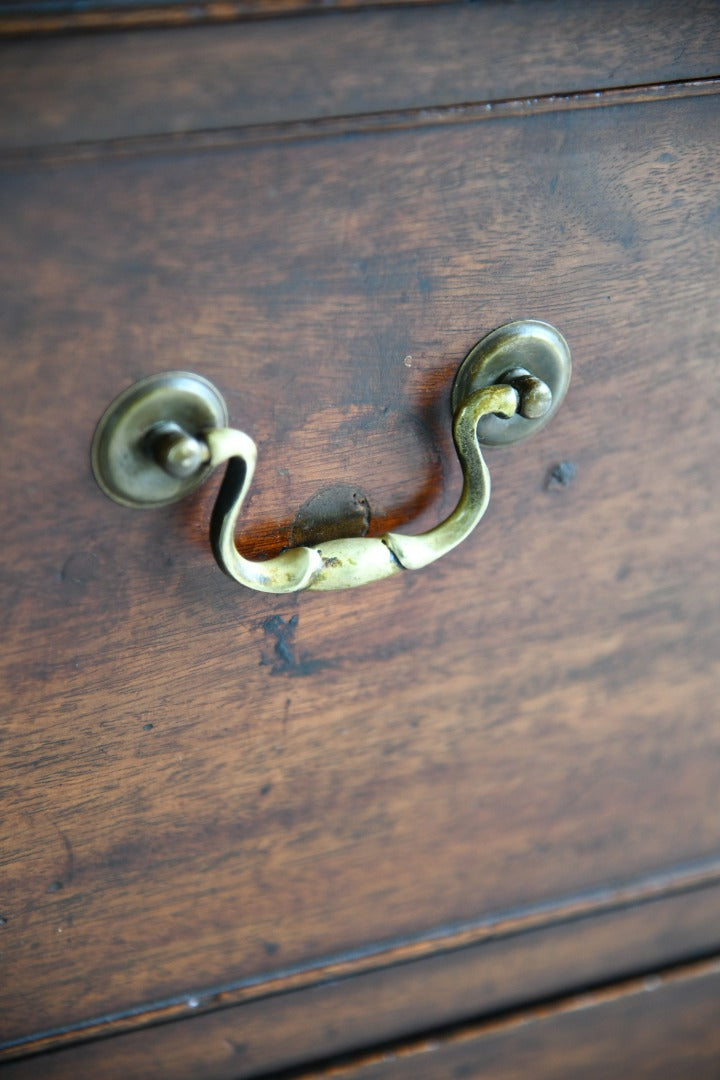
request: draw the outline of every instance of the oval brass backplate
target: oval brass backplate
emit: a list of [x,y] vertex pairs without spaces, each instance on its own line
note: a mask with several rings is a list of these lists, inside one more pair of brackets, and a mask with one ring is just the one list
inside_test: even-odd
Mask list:
[[209,381],[193,373],[174,371],[150,376],[134,384],[116,398],[101,417],[94,435],[91,454],[93,472],[101,489],[115,501],[130,507],[157,507],[177,501],[200,486],[213,468],[209,463],[187,477],[171,476],[154,458],[147,434],[166,424],[178,425],[190,435],[198,435],[207,430],[227,427],[228,413],[224,399]]
[[543,427],[555,414],[566,394],[571,374],[570,349],[561,333],[550,324],[537,320],[520,320],[500,326],[478,342],[466,357],[458,371],[453,385],[451,402],[453,411],[476,390],[503,383],[503,375],[516,368],[525,368],[549,387],[552,394],[552,404],[544,415],[534,418],[527,418],[518,413],[509,419],[492,416],[481,417],[477,431],[478,442],[486,446],[508,445],[523,440]]

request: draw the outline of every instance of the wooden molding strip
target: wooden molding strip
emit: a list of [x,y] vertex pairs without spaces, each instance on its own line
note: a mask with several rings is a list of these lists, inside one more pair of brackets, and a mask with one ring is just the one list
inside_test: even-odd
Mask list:
[[[36,1032],[0,1044],[0,1060],[25,1056],[173,1021],[281,996],[306,992],[327,983],[356,979],[364,975],[409,967],[420,961],[435,961],[482,946],[514,943],[521,953],[528,948],[524,939],[534,939],[554,930],[584,923],[583,935],[589,922],[611,919],[629,911],[636,917],[639,909],[711,891],[712,895],[702,901],[703,912],[709,903],[714,912],[718,901],[714,891],[720,888],[720,858],[680,867],[613,888],[600,889],[550,902],[484,916],[473,922],[434,928],[429,932],[410,939],[380,942],[346,954],[325,957],[309,963],[214,987],[191,988],[181,995],[86,1020],[66,1027]],[[680,948],[683,956],[698,949],[693,939],[683,938],[681,918],[675,941],[666,942],[665,949]],[[668,963],[679,958],[667,955],[657,958],[657,963]],[[628,963],[633,963],[632,948],[627,946]],[[704,930],[697,943],[708,938]],[[642,958],[637,956],[634,963],[642,965]]]
[[712,91],[707,84],[720,76],[718,9],[712,0],[690,0],[680,8],[669,0],[638,0],[634,4],[611,3],[612,14],[578,0],[529,0],[518,7],[479,3],[344,9],[344,14],[205,26],[186,33],[165,29],[4,40],[0,62],[0,147],[12,153],[40,148],[117,143],[127,152],[139,152],[155,138],[200,140],[221,146],[233,140],[308,137],[461,122],[508,115],[521,115]]
[[228,150],[252,145],[388,133],[396,131],[462,124],[473,124],[481,121],[522,117],[574,110],[617,106],[713,95],[720,92],[720,76],[667,83],[492,101],[296,121],[253,125],[222,129],[125,138],[6,150],[0,157],[0,169],[12,169],[73,163],[101,158],[120,158]]
[[322,14],[359,9],[398,7],[437,6],[452,3],[456,0],[204,0],[193,2],[144,3],[139,0],[136,4],[89,3],[80,10],[75,4],[61,3],[51,5],[39,3],[0,5],[0,37],[7,38],[66,33],[184,27],[207,24],[266,19],[288,16]]
[[[444,1031],[435,1031],[411,1040],[375,1048],[343,1060],[339,1059],[274,1075],[275,1080],[320,1080],[327,1077],[349,1078],[364,1076],[364,1069],[372,1069],[372,1076],[376,1078],[378,1067],[392,1070],[393,1063],[416,1061],[419,1070],[427,1057],[430,1069],[443,1068],[442,1063],[431,1059],[440,1058],[448,1051],[465,1046],[477,1048],[487,1040],[513,1036],[517,1031],[525,1034],[529,1025],[553,1025],[572,1014],[616,1005],[623,1006],[627,1000],[675,992],[674,998],[686,988],[701,989],[703,1004],[716,1002],[720,979],[720,957],[715,955],[706,959],[671,967],[651,974],[624,980],[580,993],[567,995],[479,1022],[469,1022]],[[688,1065],[694,1052],[699,1052],[700,1058],[709,1047],[687,1047]],[[544,1077],[548,1073],[548,1062],[537,1062]],[[476,1062],[479,1075],[486,1075],[481,1062]],[[667,1053],[667,1048],[658,1045],[659,1054]],[[653,1001],[645,1007],[658,1010]],[[605,1034],[600,1028],[598,1034],[601,1040]],[[655,1024],[662,1024],[662,1016]],[[498,1075],[493,1067],[492,1076]]]

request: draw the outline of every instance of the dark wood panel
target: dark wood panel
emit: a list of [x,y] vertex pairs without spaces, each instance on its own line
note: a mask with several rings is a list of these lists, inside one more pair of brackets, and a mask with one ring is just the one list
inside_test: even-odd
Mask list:
[[608,1076],[626,1076],[644,1080],[663,1080],[677,1076],[692,1076],[694,1080],[716,1080],[720,1063],[720,1027],[717,1022],[720,995],[720,961],[715,960],[675,972],[661,973],[626,985],[569,999],[553,1007],[518,1014],[475,1030],[467,1028],[445,1039],[428,1039],[415,1045],[386,1050],[362,1063],[332,1066],[324,1070],[291,1074],[296,1078],[335,1077],[381,1080],[523,1080],[530,1075],[538,1080],[603,1080]]
[[593,91],[580,91],[570,94],[552,94],[525,99],[506,99],[492,102],[436,107],[429,109],[406,109],[270,124],[260,124],[214,131],[195,131],[89,142],[6,149],[0,157],[0,167],[3,171],[61,165],[69,163],[162,155],[166,157],[212,151],[229,151],[260,145],[266,147],[276,143],[386,134],[401,131],[448,127],[511,119],[529,118],[556,112],[580,111],[717,95],[720,91],[720,78],[699,79]]
[[[2,423],[10,458],[2,477],[5,520],[2,790],[5,810],[2,1023],[6,1039],[174,996],[202,997],[206,988],[274,974],[447,925],[619,882],[719,850],[718,609],[717,392],[708,372],[717,339],[720,114],[714,97],[430,131],[162,158],[92,162],[3,175]],[[422,528],[452,507],[459,484],[451,453],[447,399],[453,372],[467,349],[486,329],[522,314],[550,319],[567,334],[577,363],[568,400],[552,426],[529,445],[492,456],[494,498],[481,532],[438,567],[360,592],[278,598],[243,593],[216,570],[206,543],[210,488],[180,508],[145,515],[106,502],[89,475],[88,450],[95,421],[116,391],[143,373],[180,366],[206,373],[227,393],[233,418],[260,442],[260,467],[243,531],[249,551],[275,551],[288,540],[297,507],[325,485],[350,481],[367,492],[373,529]],[[552,482],[552,468],[563,460],[576,466],[572,485]]]
[[[522,1005],[526,1009],[535,1000],[573,992],[621,975],[654,970],[660,957],[666,962],[719,947],[717,885],[624,906],[616,893],[603,914],[599,896],[584,901],[593,915],[572,918],[567,910],[555,909],[484,927],[486,939],[472,947],[452,948],[464,936],[458,932],[425,944],[436,952],[419,960],[407,959],[422,952],[419,943],[374,959],[387,965],[342,978],[339,969],[316,973],[319,983],[288,993],[270,985],[244,988],[248,999],[238,1006],[217,1008],[233,998],[232,993],[218,994],[208,1013],[176,1022],[159,1023],[94,1041],[77,1042],[92,1035],[89,1031],[74,1033],[75,1046],[3,1064],[7,1080],[28,1080],[36,1075],[48,1080],[72,1080],[86,1075],[111,1080],[171,1077],[175,1080],[240,1080],[384,1043]],[[121,1026],[117,1022],[98,1029],[111,1036]],[[151,1018],[135,1017],[136,1025]]]
[[229,22],[244,19],[262,19],[319,12],[328,13],[357,8],[431,4],[436,5],[453,0],[221,0],[155,0],[149,3],[145,0],[87,1],[81,5],[67,0],[4,0],[0,5],[0,35],[12,36],[77,31],[136,29],[161,26],[184,27],[205,23]]
[[350,13],[336,18],[319,17],[220,27],[199,27],[191,33],[173,30],[91,35],[7,43],[0,48],[0,147],[115,138],[411,108],[704,77],[720,74],[720,10],[714,0],[695,0],[679,6],[671,0],[588,5],[582,0],[533,0],[522,5],[466,4],[432,8]]

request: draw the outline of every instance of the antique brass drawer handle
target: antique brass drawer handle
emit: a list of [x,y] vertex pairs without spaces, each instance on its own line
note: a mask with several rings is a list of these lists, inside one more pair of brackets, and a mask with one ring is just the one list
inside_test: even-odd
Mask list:
[[92,445],[92,466],[99,487],[117,502],[137,508],[172,503],[197,488],[214,468],[227,461],[226,472],[212,514],[210,532],[212,550],[221,568],[236,581],[251,588],[270,593],[347,588],[386,578],[404,569],[419,569],[448,553],[470,534],[485,513],[490,497],[490,477],[479,446],[511,444],[527,437],[548,421],[560,405],[569,384],[571,366],[569,349],[562,335],[547,323],[529,320],[504,324],[477,343],[460,366],[452,388],[453,437],[465,480],[457,507],[441,524],[418,536],[388,533],[381,537],[359,537],[329,541],[314,547],[295,547],[265,561],[251,561],[240,555],[235,542],[236,523],[255,471],[257,448],[250,436],[227,426],[227,410],[220,393],[206,380],[190,373],[172,372],[148,377],[130,387],[111,404],[99,422]]

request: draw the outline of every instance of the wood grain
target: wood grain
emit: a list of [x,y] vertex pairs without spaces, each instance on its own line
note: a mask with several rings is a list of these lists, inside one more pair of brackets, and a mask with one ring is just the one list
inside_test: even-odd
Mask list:
[[123,0],[113,3],[106,0],[97,3],[87,0],[80,9],[77,4],[63,0],[49,3],[45,0],[3,0],[0,4],[0,35],[11,36],[86,31],[130,29],[136,30],[152,27],[187,27],[205,23],[226,23],[238,20],[274,18],[280,16],[335,12],[370,7],[398,6],[448,3],[453,0],[191,0],[155,0],[154,4],[141,0]]
[[720,75],[720,11],[714,0],[692,0],[680,6],[670,0],[640,0],[589,5],[582,0],[531,0],[523,5],[467,4],[411,9],[355,12],[333,18],[321,16],[253,24],[199,27],[190,32],[168,30],[84,35],[10,42],[0,45],[0,148],[239,127],[390,110],[413,109],[710,77]]
[[100,159],[106,160],[151,155],[171,156],[210,151],[227,150],[277,143],[384,134],[392,132],[473,124],[511,118],[527,118],[548,113],[615,107],[631,104],[647,104],[693,97],[717,95],[720,91],[720,78],[705,78],[594,91],[581,91],[570,94],[553,94],[455,106],[398,110],[268,124],[261,124],[221,130],[183,132],[109,140],[16,148],[4,151],[0,158],[0,170],[27,169]]
[[[718,886],[697,886],[673,895],[670,881],[665,881],[666,894],[624,905],[618,894],[608,894],[605,906],[598,896],[586,897],[586,917],[573,915],[562,905],[475,928],[476,945],[460,947],[467,930],[399,946],[381,956],[360,958],[313,972],[218,993],[211,999],[200,1000],[193,1016],[169,1023],[178,1006],[121,1019],[13,1049],[23,1060],[9,1061],[12,1052],[5,1051],[3,1068],[8,1080],[27,1080],[36,1075],[48,1080],[72,1080],[80,1076],[101,1076],[103,1080],[171,1076],[176,1080],[239,1080],[363,1050],[369,1042],[383,1045],[485,1015],[498,1013],[603,984],[608,978],[654,972],[660,957],[666,962],[703,954],[720,943],[717,918]],[[55,1045],[54,1052],[37,1053],[45,1046]],[[678,875],[675,884],[678,888],[686,875]]]
[[716,959],[677,971],[664,973],[601,992],[570,998],[553,1007],[523,1012],[477,1028],[461,1030],[444,1039],[431,1038],[410,1046],[390,1048],[361,1062],[291,1073],[298,1080],[334,1077],[361,1080],[519,1080],[531,1075],[539,1080],[601,1079],[611,1075],[631,1076],[640,1080],[661,1080],[673,1076],[691,1076],[700,1080],[715,1080],[720,1059],[720,1030],[717,1024],[718,996],[720,992],[720,962]]
[[[426,132],[175,158],[92,163],[3,176],[3,426],[12,457],[3,475],[5,616],[2,796],[6,811],[2,1027],[8,1039],[236,980],[257,977],[457,921],[627,880],[718,851],[717,607],[718,429],[708,365],[715,339],[720,238],[717,233],[719,116],[714,98]],[[491,326],[525,313],[558,323],[574,348],[575,376],[566,404],[550,428],[529,445],[492,456],[493,498],[482,532],[437,567],[372,589],[329,597],[268,598],[242,592],[219,573],[209,554],[206,529],[214,485],[174,510],[143,514],[116,507],[100,495],[89,472],[88,449],[95,422],[112,395],[140,374],[180,366],[207,374],[227,393],[232,419],[258,439],[261,460],[242,538],[249,551],[272,551],[287,541],[297,508],[323,485],[357,481],[369,495],[372,530],[423,526],[445,514],[458,495],[446,403],[454,369],[472,342]],[[561,460],[577,467],[568,488],[549,479]],[[290,650],[278,650],[277,628],[298,620]]]

